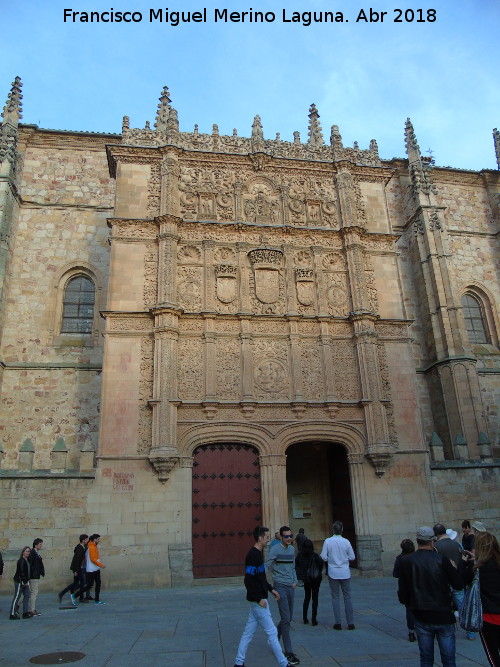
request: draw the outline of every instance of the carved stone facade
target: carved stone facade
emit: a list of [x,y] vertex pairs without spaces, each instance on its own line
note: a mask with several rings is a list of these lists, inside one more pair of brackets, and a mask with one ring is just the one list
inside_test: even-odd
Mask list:
[[[0,548],[13,550],[24,543],[25,518],[34,522],[28,533],[47,531],[46,545],[61,562],[80,529],[100,532],[115,569],[113,584],[129,581],[130,569],[142,572],[141,584],[173,584],[191,579],[191,471],[193,452],[198,446],[224,442],[253,446],[259,454],[263,522],[274,530],[284,523],[303,526],[318,546],[327,534],[339,500],[331,487],[337,469],[345,468],[360,570],[369,574],[387,570],[400,540],[424,522],[455,523],[466,517],[482,519],[493,529],[499,479],[500,405],[498,245],[500,178],[497,171],[475,172],[437,168],[421,156],[410,120],[405,128],[408,159],[380,160],[375,140],[365,149],[344,147],[337,125],[331,128],[330,146],[325,144],[316,106],[310,106],[308,142],[265,139],[260,117],[255,117],[250,138],[213,133],[182,132],[166,87],[162,93],[154,128],[133,129],[125,116],[121,135],[57,132],[19,123],[20,81],[16,80],[4,112],[0,151],[2,161],[1,350],[2,446],[0,450],[0,483],[7,491],[20,484],[26,497],[34,497],[41,513],[14,520],[15,503],[1,522]],[[60,330],[67,280],[81,274],[97,288],[92,332],[71,335]],[[484,342],[474,341],[463,312],[463,297],[477,299],[488,335]],[[312,503],[311,514],[299,521],[299,497]],[[56,523],[57,507],[70,507],[67,524]],[[119,555],[142,565],[121,570]],[[52,492],[38,497],[41,476]],[[171,566],[165,571],[165,551]]]

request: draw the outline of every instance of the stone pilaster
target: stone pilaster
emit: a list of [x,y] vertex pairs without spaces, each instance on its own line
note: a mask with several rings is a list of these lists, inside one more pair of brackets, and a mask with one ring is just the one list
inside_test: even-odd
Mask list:
[[216,377],[216,348],[215,319],[212,317],[205,317],[205,330],[203,336],[205,389],[204,401],[215,401],[217,396]]
[[214,257],[214,242],[210,240],[205,240],[203,243],[205,266],[204,295],[204,309],[210,312],[215,312],[215,287],[214,264],[215,266]]
[[179,238],[177,227],[178,219],[171,216],[164,216],[160,218],[159,241],[158,276],[158,300],[160,305],[175,308],[177,304],[177,246]]
[[242,365],[241,369],[242,387],[242,401],[254,401],[253,374],[253,356],[252,352],[253,338],[251,331],[251,325],[250,321],[246,319],[241,319],[241,331],[240,335],[241,343],[241,361]]
[[180,200],[179,181],[180,169],[177,151],[174,149],[168,149],[163,156],[161,167],[161,186],[160,209],[160,215],[166,214],[176,216],[180,216]]
[[289,324],[289,334],[290,354],[291,366],[290,370],[293,401],[295,402],[304,400],[303,380],[302,373],[301,342],[301,337],[298,330],[298,321],[295,319],[290,319]]
[[178,324],[179,312],[172,309],[161,308],[154,311],[155,319],[155,325],[154,338],[155,342],[153,399],[151,405],[153,412],[153,440],[149,458],[159,477],[160,481],[165,482],[179,458],[176,442],[177,420],[177,362]]
[[288,521],[288,505],[286,475],[286,455],[260,455],[261,486],[262,491],[263,523],[272,531],[274,526],[280,526],[284,524]]

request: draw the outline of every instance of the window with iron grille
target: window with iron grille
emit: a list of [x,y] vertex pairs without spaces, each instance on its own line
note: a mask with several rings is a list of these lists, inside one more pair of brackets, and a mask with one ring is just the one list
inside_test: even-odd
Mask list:
[[93,329],[95,298],[95,287],[93,282],[88,277],[80,275],[71,279],[67,284],[64,294],[62,324],[61,333],[68,333],[91,334]]
[[482,303],[479,299],[470,293],[466,293],[461,300],[466,328],[470,343],[475,344],[486,344],[491,342],[486,319]]

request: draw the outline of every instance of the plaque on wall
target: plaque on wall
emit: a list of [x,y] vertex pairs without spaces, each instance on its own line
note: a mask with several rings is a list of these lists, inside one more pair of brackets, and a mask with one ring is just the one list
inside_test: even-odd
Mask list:
[[312,514],[311,509],[311,505],[310,494],[304,493],[306,494],[292,494],[292,513],[294,519],[304,519],[311,518]]

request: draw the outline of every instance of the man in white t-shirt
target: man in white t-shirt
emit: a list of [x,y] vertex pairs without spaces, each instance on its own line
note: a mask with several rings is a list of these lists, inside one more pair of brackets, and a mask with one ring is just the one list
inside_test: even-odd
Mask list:
[[355,554],[349,541],[342,537],[343,525],[341,521],[335,521],[333,525],[333,536],[325,540],[321,553],[321,558],[328,563],[328,577],[332,599],[332,604],[335,622],[333,626],[334,630],[342,630],[340,608],[340,589],[342,589],[346,618],[349,630],[355,629],[351,596],[350,583],[350,574],[349,561],[355,560]]

